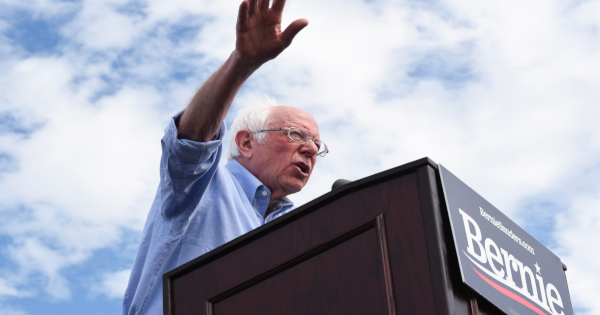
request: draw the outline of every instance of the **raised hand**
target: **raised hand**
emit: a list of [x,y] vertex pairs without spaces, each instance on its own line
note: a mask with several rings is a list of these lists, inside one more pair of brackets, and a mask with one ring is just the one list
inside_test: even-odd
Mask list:
[[283,9],[285,4],[285,0],[273,0],[272,8],[269,8],[269,0],[245,0],[240,4],[236,32],[237,36],[236,45],[236,51],[239,61],[249,66],[256,67],[278,56],[283,50],[289,46],[298,32],[308,25],[307,19],[299,19],[293,22],[283,31],[281,31],[281,22]]
[[240,4],[236,32],[237,36],[236,48],[227,60],[198,90],[181,117],[178,128],[178,138],[183,139],[188,139],[201,142],[209,141],[213,139],[226,116],[238,91],[247,79],[264,63],[278,56],[285,48],[289,46],[298,32],[308,25],[308,20],[300,19],[293,22],[282,32],[281,27],[281,17],[286,0],[273,0],[273,6],[269,8],[269,0],[245,0]]

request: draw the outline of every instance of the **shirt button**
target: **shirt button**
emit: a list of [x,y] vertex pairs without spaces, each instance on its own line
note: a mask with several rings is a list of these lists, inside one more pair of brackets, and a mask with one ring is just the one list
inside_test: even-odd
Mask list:
[[268,192],[267,191],[263,191],[262,194],[263,196],[267,196]]

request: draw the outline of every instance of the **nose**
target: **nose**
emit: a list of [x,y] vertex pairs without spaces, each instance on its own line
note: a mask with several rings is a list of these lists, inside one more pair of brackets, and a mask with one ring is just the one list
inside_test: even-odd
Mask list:
[[309,155],[310,157],[315,156],[318,152],[319,149],[318,148],[314,142],[314,140],[313,139],[309,139],[304,145],[301,145],[300,149],[300,153]]

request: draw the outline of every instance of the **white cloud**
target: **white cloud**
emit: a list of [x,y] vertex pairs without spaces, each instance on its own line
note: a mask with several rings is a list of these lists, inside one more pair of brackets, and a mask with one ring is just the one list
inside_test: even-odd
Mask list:
[[[10,297],[26,297],[31,295],[30,292],[24,291],[17,288],[13,285],[10,282],[10,281],[4,278],[0,278],[0,300],[1,298]],[[0,304],[0,308],[1,310],[1,306]]]
[[47,18],[71,12],[77,8],[77,4],[71,1],[51,0],[1,0],[0,5],[1,5],[10,10],[6,10],[11,13],[10,9],[17,11],[22,10],[21,12],[32,12],[36,18]]
[[16,162],[16,171],[2,174],[0,185],[0,211],[5,218],[0,225],[2,232],[13,237],[9,248],[10,258],[18,265],[23,278],[41,273],[47,281],[41,287],[53,298],[65,299],[70,297],[69,283],[62,274],[64,269],[83,262],[96,250],[119,243],[123,228],[140,229],[156,186],[157,168],[160,152],[159,141],[163,124],[167,119],[156,116],[161,98],[154,90],[142,87],[122,89],[112,96],[107,96],[95,103],[88,101],[96,83],[84,84],[74,89],[71,82],[77,69],[63,59],[35,58],[16,62],[3,78],[4,109],[16,114],[25,125],[38,125],[37,130],[26,137],[12,134],[0,136],[3,151],[8,153]]
[[97,282],[97,284],[92,285],[91,291],[93,295],[104,295],[109,298],[114,299],[118,299],[122,298],[125,292],[129,279],[131,269],[114,272],[110,272],[103,275],[101,280]]
[[82,9],[74,20],[64,27],[64,35],[69,38],[84,44],[89,48],[98,50],[125,49],[131,47],[136,36],[139,36],[147,30],[143,22],[143,17],[137,15],[133,15],[128,12],[122,12],[124,6],[130,1],[85,1],[82,6]]
[[24,315],[28,313],[13,307],[0,304],[0,313],[4,314],[5,315]]
[[[313,113],[321,125],[321,136],[331,148],[331,154],[319,161],[306,191],[291,197],[301,204],[328,191],[335,178],[357,179],[428,155],[444,165],[507,214],[518,221],[526,210],[523,203],[537,196],[561,196],[566,206],[556,219],[554,251],[567,263],[570,293],[577,307],[589,309],[589,314],[600,312],[592,294],[600,283],[596,254],[588,249],[597,247],[598,218],[594,211],[600,204],[598,174],[600,155],[600,132],[596,126],[600,116],[600,58],[599,23],[600,1],[564,2],[552,0],[489,2],[463,0],[431,2],[312,0],[286,2],[284,25],[299,17],[309,18],[310,25],[298,35],[290,49],[256,73],[241,94],[272,93],[283,103],[302,107]],[[17,297],[30,292],[29,276],[42,274],[47,280],[39,289],[55,299],[68,299],[71,287],[64,275],[66,268],[84,263],[99,249],[115,248],[125,231],[140,231],[157,185],[161,133],[170,115],[187,103],[196,87],[228,56],[234,44],[234,28],[238,1],[85,1],[75,4],[42,0],[22,2],[3,1],[5,7],[31,8],[39,18],[74,15],[60,30],[67,37],[56,53],[25,57],[17,53],[18,47],[0,41],[0,113],[9,112],[29,134],[0,133],[0,151],[14,159],[13,171],[0,173],[0,232],[11,239],[8,249],[22,279],[15,284],[0,283],[0,292]],[[94,292],[119,299],[129,270],[105,274]],[[187,72],[183,79],[171,79],[174,71]],[[0,21],[0,31],[5,30],[9,22]],[[111,266],[112,271],[130,266]]]
[[[584,314],[595,314],[600,308],[600,303],[596,297],[600,283],[597,271],[600,266],[600,255],[597,250],[600,246],[600,238],[597,237],[600,230],[600,215],[597,211],[600,207],[599,188],[597,184],[593,186],[586,183],[580,186],[582,190],[590,189],[587,194],[576,194],[572,199],[571,211],[560,215],[556,232],[559,245],[558,250],[564,263],[568,266],[567,277],[571,291],[571,298],[574,304],[585,306],[589,310]],[[600,171],[595,169],[591,175],[598,179]]]

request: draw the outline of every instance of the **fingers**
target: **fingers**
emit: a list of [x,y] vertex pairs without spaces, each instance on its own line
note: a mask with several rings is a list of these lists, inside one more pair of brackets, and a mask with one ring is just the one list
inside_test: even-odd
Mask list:
[[308,20],[304,19],[298,19],[290,24],[281,34],[281,38],[286,48],[287,47],[291,44],[291,43],[294,38],[302,29],[308,25]]
[[238,18],[237,22],[238,26],[245,25],[247,21],[248,17],[249,5],[248,1],[243,1],[240,5],[238,14]]
[[258,6],[260,11],[265,11],[269,9],[269,4],[270,0],[259,0]]
[[273,0],[272,9],[272,10],[280,12],[282,12],[284,8],[286,0]]
[[257,6],[258,0],[249,0],[249,6],[248,15],[251,16],[255,14],[257,10]]

